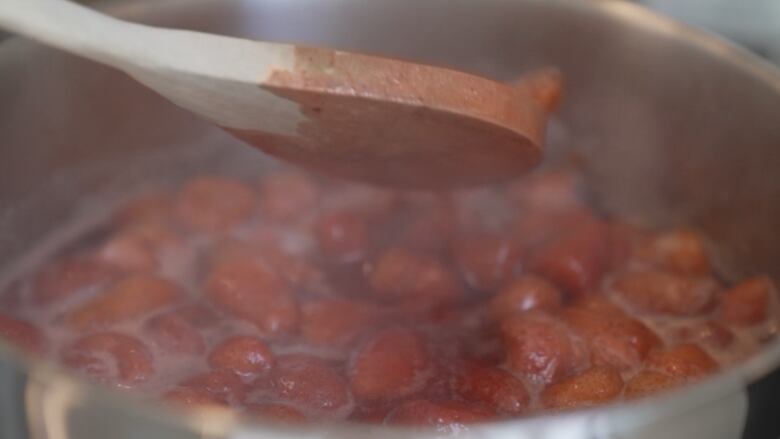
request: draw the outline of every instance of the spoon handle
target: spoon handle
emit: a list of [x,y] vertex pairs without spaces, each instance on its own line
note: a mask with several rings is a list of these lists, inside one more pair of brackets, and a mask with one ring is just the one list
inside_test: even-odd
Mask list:
[[99,13],[88,8],[68,1],[58,0],[1,0],[0,5],[0,27],[35,40],[47,45],[80,55],[98,62],[120,67],[130,60],[141,62],[149,57],[148,39],[149,35],[143,32],[145,26],[119,20]]
[[257,85],[277,68],[289,68],[294,61],[294,46],[283,44],[242,39],[191,31],[156,27],[133,23],[114,18],[67,0],[0,0],[0,27],[50,46],[115,67],[136,77],[154,73],[187,75],[251,83]]
[[268,131],[289,134],[294,132],[301,117],[295,104],[279,97],[259,87],[277,70],[290,70],[295,63],[295,46],[235,38],[205,33],[148,26],[119,20],[66,0],[0,0],[0,27],[57,48],[118,68],[177,104],[221,126],[238,129],[261,128]]

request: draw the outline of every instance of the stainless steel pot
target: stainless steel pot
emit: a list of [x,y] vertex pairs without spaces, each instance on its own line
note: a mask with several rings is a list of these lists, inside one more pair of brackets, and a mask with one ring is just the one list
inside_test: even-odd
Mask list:
[[[580,158],[603,208],[652,225],[694,224],[716,241],[719,266],[727,277],[767,271],[780,279],[780,159],[780,75],[748,53],[619,1],[509,0],[404,0],[382,1],[330,0],[152,0],[111,4],[106,10],[136,21],[229,34],[382,53],[448,65],[505,80],[538,65],[560,66],[568,79],[568,96],[558,129],[552,130],[553,151],[563,145]],[[19,40],[9,40],[0,45],[0,268],[13,271],[31,245],[83,210],[85,203],[109,201],[129,188],[201,170],[256,172],[268,163],[263,157],[175,107],[116,72]],[[28,361],[0,345],[0,438],[156,438],[431,437],[435,433],[362,426],[325,425],[306,431],[240,423],[229,413],[211,412],[183,415],[88,386],[45,362]],[[637,404],[478,426],[462,433],[467,436],[490,438],[680,437],[737,438],[741,433],[749,403],[744,388],[780,365],[780,344],[776,343],[749,362],[694,387]]]

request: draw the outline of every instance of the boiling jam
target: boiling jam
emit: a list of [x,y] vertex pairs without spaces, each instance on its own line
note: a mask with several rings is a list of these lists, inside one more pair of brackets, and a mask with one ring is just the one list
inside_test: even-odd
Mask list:
[[776,287],[766,275],[728,284],[714,273],[707,244],[694,229],[648,230],[602,215],[584,202],[582,182],[574,172],[553,168],[501,187],[450,193],[392,191],[313,177],[290,170],[280,170],[253,181],[214,175],[197,176],[177,187],[141,194],[118,206],[109,219],[12,281],[0,298],[0,336],[32,354],[49,357],[93,381],[179,406],[222,405],[249,415],[291,423],[337,420],[372,423],[449,426],[613,403],[643,397],[696,382],[752,355],[777,336],[780,315]]

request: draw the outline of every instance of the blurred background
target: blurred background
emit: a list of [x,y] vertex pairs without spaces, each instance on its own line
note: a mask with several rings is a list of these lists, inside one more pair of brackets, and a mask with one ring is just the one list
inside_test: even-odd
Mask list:
[[703,28],[719,34],[744,46],[780,66],[780,0],[638,0],[637,2],[693,26]]
[[[745,47],[780,67],[780,0],[625,0],[633,1],[690,25],[716,33]],[[110,2],[120,0],[75,0],[84,3]],[[123,0],[127,1],[151,1],[149,0]],[[0,30],[0,40],[4,35]],[[580,0],[584,1],[598,1],[596,0]]]

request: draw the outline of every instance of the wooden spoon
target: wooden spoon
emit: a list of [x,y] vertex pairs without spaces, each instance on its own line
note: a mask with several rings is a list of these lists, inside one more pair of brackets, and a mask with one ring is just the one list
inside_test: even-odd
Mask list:
[[268,153],[309,168],[342,177],[401,187],[459,187],[499,181],[523,174],[539,162],[548,114],[556,106],[560,92],[560,75],[552,70],[535,73],[511,85],[444,68],[332,50],[247,40],[189,31],[158,28],[118,20],[64,0],[1,0],[0,5],[0,27],[121,70],[178,105],[205,118]]

